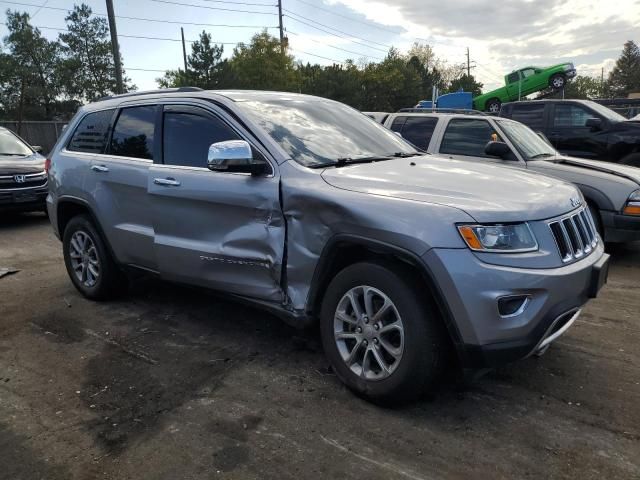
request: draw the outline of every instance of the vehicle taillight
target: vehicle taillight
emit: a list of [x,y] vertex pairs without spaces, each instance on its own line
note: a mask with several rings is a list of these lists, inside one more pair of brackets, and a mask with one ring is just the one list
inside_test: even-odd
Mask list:
[[45,171],[46,172],[48,173],[50,169],[51,165],[51,160],[50,158],[46,158],[44,167]]

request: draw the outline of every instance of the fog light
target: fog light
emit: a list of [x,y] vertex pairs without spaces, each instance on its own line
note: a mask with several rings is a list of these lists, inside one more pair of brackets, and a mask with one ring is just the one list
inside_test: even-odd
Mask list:
[[499,314],[503,317],[509,317],[518,315],[522,313],[526,308],[530,300],[530,295],[511,295],[498,298],[498,308]]

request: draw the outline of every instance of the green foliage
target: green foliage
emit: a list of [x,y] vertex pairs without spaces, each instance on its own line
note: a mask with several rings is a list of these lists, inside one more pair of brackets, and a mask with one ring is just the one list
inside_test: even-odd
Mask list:
[[[59,35],[63,57],[60,64],[60,74],[61,86],[68,97],[88,101],[114,93],[116,89],[115,69],[109,36],[107,20],[101,17],[92,17],[92,10],[87,4],[76,5],[65,19],[67,26],[67,32]],[[126,91],[131,89],[130,81],[125,78],[124,82]]]
[[463,74],[458,78],[452,80],[446,90],[446,93],[451,93],[456,92],[462,89],[467,92],[471,92],[474,97],[481,95],[482,93],[483,84],[476,81],[472,75]]
[[617,97],[626,97],[629,93],[640,91],[640,49],[636,43],[632,41],[627,41],[624,45],[623,50],[608,78],[608,83],[609,95]]
[[566,99],[588,99],[604,97],[603,86],[600,80],[589,76],[588,76],[579,75],[566,84],[564,94]]

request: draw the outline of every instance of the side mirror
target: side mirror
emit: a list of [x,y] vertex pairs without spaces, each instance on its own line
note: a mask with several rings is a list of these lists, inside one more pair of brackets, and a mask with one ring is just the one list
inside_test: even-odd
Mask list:
[[486,144],[485,149],[485,153],[488,155],[498,157],[503,159],[511,153],[511,149],[506,143],[495,141],[491,141]]
[[213,171],[234,172],[250,173],[253,175],[262,175],[267,173],[269,169],[266,161],[254,158],[251,147],[248,142],[241,140],[231,140],[229,141],[216,142],[209,147],[207,163],[209,169]]
[[592,132],[593,131],[598,131],[602,129],[602,120],[599,118],[588,118],[585,123],[585,126],[590,128]]
[[42,153],[43,149],[42,146],[31,146],[31,147],[34,151],[38,153]]

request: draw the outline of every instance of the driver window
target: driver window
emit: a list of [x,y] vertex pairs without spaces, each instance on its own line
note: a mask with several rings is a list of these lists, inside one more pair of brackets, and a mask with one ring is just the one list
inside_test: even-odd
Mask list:
[[587,119],[596,117],[596,116],[581,107],[574,105],[560,104],[556,104],[554,114],[554,127],[568,127],[572,128],[579,127],[585,127]]
[[485,153],[485,148],[488,142],[493,141],[502,141],[502,140],[488,121],[475,119],[452,119],[449,123],[446,130],[441,144],[440,153],[478,157],[493,158]]
[[193,113],[168,111],[164,113],[163,138],[163,154],[164,164],[194,167],[207,168],[207,158],[210,145],[217,142],[242,139],[238,134],[222,121],[212,116],[198,115]]
[[509,74],[507,78],[509,84],[514,83],[519,81],[519,72],[514,72],[510,74]]
[[526,69],[522,71],[522,74],[525,79],[526,78],[531,76],[535,74],[535,70],[533,69]]

